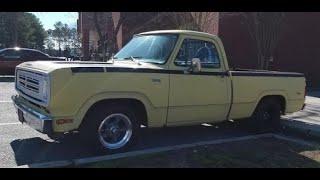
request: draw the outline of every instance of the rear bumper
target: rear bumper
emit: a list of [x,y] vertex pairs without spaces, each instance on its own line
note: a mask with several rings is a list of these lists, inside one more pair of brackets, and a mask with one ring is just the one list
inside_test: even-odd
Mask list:
[[[29,126],[38,131],[45,134],[52,134],[53,132],[52,123],[52,119],[51,117],[40,112],[20,102],[17,95],[11,97],[14,103],[15,108],[16,108],[19,119],[20,122],[28,124]],[[20,116],[19,114],[20,111]]]

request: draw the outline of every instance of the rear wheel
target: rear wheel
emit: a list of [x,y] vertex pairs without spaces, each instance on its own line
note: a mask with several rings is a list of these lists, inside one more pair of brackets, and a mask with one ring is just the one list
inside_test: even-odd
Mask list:
[[280,125],[281,107],[279,101],[273,98],[266,98],[268,99],[263,99],[258,105],[255,111],[250,119],[248,124],[249,130],[258,133],[274,132],[279,130],[280,129]]
[[135,143],[139,132],[140,127],[137,121],[135,112],[129,106],[118,104],[114,104],[103,108],[98,108],[94,110],[87,116],[83,125],[80,130],[80,135],[84,141],[91,144],[95,146],[101,150],[109,152],[119,152],[127,150],[131,146]]

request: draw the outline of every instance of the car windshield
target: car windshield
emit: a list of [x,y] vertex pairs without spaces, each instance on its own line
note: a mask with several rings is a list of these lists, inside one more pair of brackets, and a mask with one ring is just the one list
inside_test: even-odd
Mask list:
[[158,35],[160,34],[156,35],[137,35],[114,56],[114,59],[119,61],[124,60],[128,60],[126,59],[142,62],[147,62],[151,63],[162,64],[166,62],[166,61],[169,57],[175,45],[177,39],[177,35],[169,34],[164,34]]

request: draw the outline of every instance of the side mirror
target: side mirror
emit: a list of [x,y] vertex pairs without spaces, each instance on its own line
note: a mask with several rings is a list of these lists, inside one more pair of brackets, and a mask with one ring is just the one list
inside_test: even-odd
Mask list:
[[193,72],[200,72],[201,70],[201,62],[199,58],[193,58],[191,62],[191,65],[190,70]]

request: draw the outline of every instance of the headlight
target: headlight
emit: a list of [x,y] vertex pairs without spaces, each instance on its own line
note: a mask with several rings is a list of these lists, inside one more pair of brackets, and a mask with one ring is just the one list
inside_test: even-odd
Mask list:
[[47,103],[49,99],[49,93],[50,89],[49,82],[49,78],[47,77],[46,76],[43,80],[41,87],[42,91],[42,94],[41,92],[43,100]]

